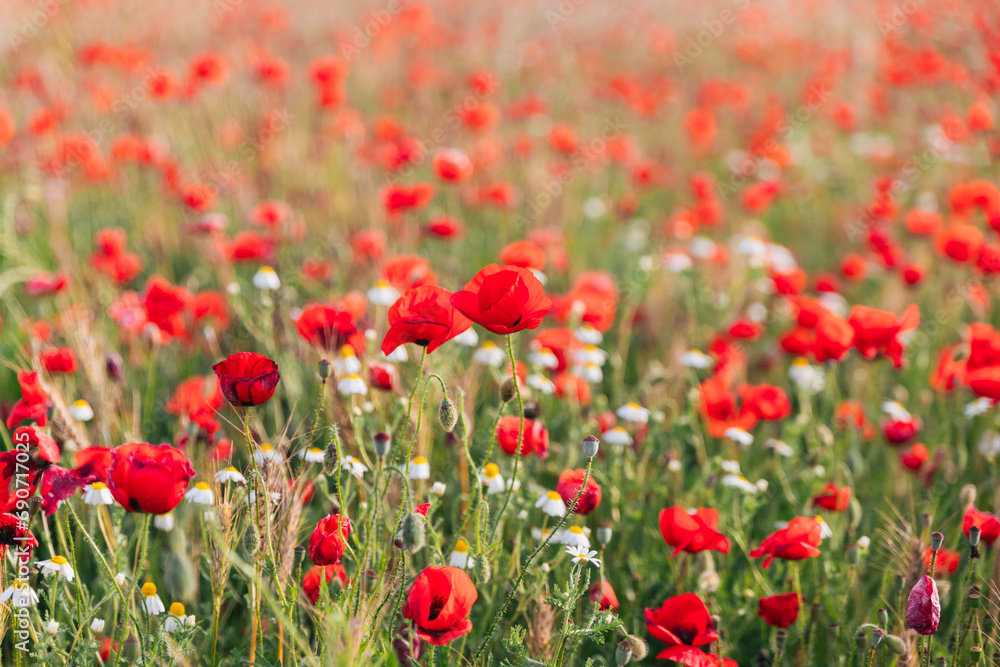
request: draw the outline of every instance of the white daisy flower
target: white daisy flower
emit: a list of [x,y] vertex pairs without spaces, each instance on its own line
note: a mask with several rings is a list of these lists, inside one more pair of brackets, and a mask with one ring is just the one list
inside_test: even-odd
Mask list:
[[125,585],[127,579],[125,574],[122,572],[118,572],[114,578],[115,583],[120,587]]
[[313,447],[299,451],[299,457],[310,463],[323,463],[325,455],[325,450],[316,447]]
[[997,457],[1000,452],[1000,435],[992,431],[986,431],[981,438],[978,447],[978,452],[983,456],[991,460]]
[[94,633],[99,633],[103,632],[106,623],[104,619],[94,618],[90,626],[90,630]]
[[717,253],[717,247],[714,241],[706,237],[698,236],[692,239],[688,245],[688,250],[693,257],[704,260],[711,259]]
[[594,363],[586,363],[588,364],[574,366],[573,372],[576,375],[583,378],[588,383],[593,384],[600,383],[603,379],[603,372],[600,366]]
[[740,466],[738,461],[734,460],[725,460],[721,462],[720,466],[724,472],[735,474],[740,474]]
[[280,451],[275,448],[271,443],[263,443],[254,451],[254,456],[258,465],[262,465],[266,461],[275,461],[279,462],[283,460],[283,457]]
[[615,414],[620,418],[630,422],[639,423],[643,424],[648,423],[650,411],[636,403],[630,402],[618,408]]
[[598,345],[603,341],[603,334],[589,323],[584,323],[574,331],[574,337],[579,341],[585,344]]
[[821,529],[821,539],[825,539],[833,536],[833,532],[829,525],[825,521],[822,516],[816,515],[815,519],[817,520],[820,525]]
[[353,374],[345,377],[338,382],[338,391],[343,395],[366,395],[368,391],[367,385],[359,375]]
[[66,558],[59,555],[56,555],[47,560],[38,561],[34,564],[38,567],[42,574],[59,573],[68,581],[73,581],[75,576],[74,570]]
[[433,483],[430,489],[430,493],[436,496],[441,497],[445,494],[447,488],[445,484],[438,481]]
[[341,465],[342,469],[348,471],[360,480],[368,470],[367,466],[358,459],[352,456],[348,455],[344,457]]
[[366,298],[370,303],[381,306],[391,306],[400,297],[400,293],[386,280],[378,280],[374,286],[367,291]]
[[85,487],[84,498],[85,504],[92,505],[111,505],[115,503],[113,496],[107,486],[102,482],[95,482]]
[[556,390],[555,384],[548,378],[542,374],[532,373],[526,379],[527,385],[539,391],[545,395],[552,395]]
[[606,352],[595,345],[587,344],[582,349],[575,351],[574,358],[577,364],[595,364],[602,367],[606,361],[608,356]]
[[504,479],[500,473],[499,468],[496,463],[488,463],[483,469],[478,476],[479,482],[488,486],[488,495],[492,495],[501,493],[506,489],[506,485]]
[[338,375],[356,375],[361,372],[362,365],[356,354],[353,346],[349,344],[345,344],[341,348],[337,356],[333,362],[334,367]]
[[94,418],[94,411],[88,402],[82,399],[78,399],[71,404],[68,409],[70,416],[79,421],[87,422]]
[[680,358],[681,365],[689,368],[704,369],[711,367],[714,362],[712,357],[696,349],[692,349],[683,353]]
[[558,359],[551,349],[544,347],[529,353],[528,358],[529,363],[542,368],[549,369],[554,369],[558,367],[559,363]]
[[468,347],[475,347],[479,344],[479,339],[478,335],[472,327],[470,327],[463,332],[452,339],[455,343]]
[[9,602],[14,608],[23,608],[36,605],[39,601],[38,595],[30,586],[26,580],[15,580],[12,584],[0,594],[0,602]]
[[884,401],[881,406],[881,409],[891,418],[898,421],[908,420],[912,417],[909,412],[899,403],[895,401]]
[[682,251],[667,251],[662,256],[662,262],[665,269],[672,273],[680,273],[691,268],[693,264],[690,256],[686,253]]
[[281,282],[277,272],[271,267],[266,265],[259,268],[253,277],[252,282],[255,287],[263,291],[275,291],[281,288]]
[[789,369],[788,374],[791,381],[801,390],[813,395],[822,391],[825,386],[825,376],[821,368],[810,364],[806,359],[799,357],[794,360]]
[[165,532],[169,532],[173,530],[175,526],[175,520],[172,512],[168,512],[167,514],[155,515],[153,521],[154,525],[157,529]]
[[543,530],[538,527],[531,527],[531,535],[533,540],[540,542],[548,538],[552,533],[552,529],[547,529]]
[[184,605],[179,602],[173,602],[168,611],[168,617],[164,620],[163,627],[165,632],[174,633],[186,622],[186,615]]
[[217,483],[235,482],[240,483],[245,483],[246,479],[234,466],[229,466],[215,473],[215,479]]
[[610,445],[625,446],[631,444],[632,438],[626,429],[617,426],[603,432],[601,437],[602,441]]
[[548,491],[541,494],[535,504],[535,508],[541,508],[544,513],[550,516],[562,517],[565,514],[566,508],[561,496],[557,491]]
[[754,494],[758,493],[758,488],[752,483],[744,477],[739,475],[730,473],[723,476],[720,481],[722,485],[733,488],[737,488],[747,493]]
[[141,589],[142,594],[144,598],[144,606],[148,613],[152,615],[157,615],[164,612],[166,609],[161,599],[157,594],[157,589],[155,584],[151,582],[146,582]]
[[210,486],[207,482],[202,481],[197,483],[189,490],[185,494],[185,498],[188,502],[212,506],[215,500],[214,493]]
[[765,443],[765,448],[773,451],[779,455],[787,458],[794,456],[794,449],[784,442],[770,437]]
[[871,542],[869,536],[862,536],[858,538],[856,545],[861,549],[868,549]]
[[755,484],[757,491],[762,493],[766,492],[769,486],[768,480],[764,479],[758,479]]
[[582,527],[575,525],[560,529],[553,535],[553,541],[560,544],[585,548],[589,548],[590,542]]
[[430,475],[430,468],[428,460],[424,457],[418,455],[411,460],[409,468],[409,479],[418,480],[429,479]]
[[488,340],[483,342],[473,355],[473,361],[480,364],[495,367],[499,367],[503,365],[507,354],[493,342]]
[[735,441],[745,447],[753,443],[754,439],[752,434],[741,428],[735,427],[729,427],[724,433],[725,437]]
[[399,363],[406,362],[409,358],[405,345],[401,345],[388,355],[383,355],[384,360],[391,363]]
[[596,557],[598,552],[589,550],[587,547],[567,546],[565,553],[573,556],[572,563],[589,563],[599,567],[602,561]]
[[967,404],[964,408],[964,415],[967,419],[971,419],[975,417],[986,413],[995,405],[992,399],[985,397],[980,397],[975,400]]
[[449,558],[449,566],[456,567],[462,569],[468,568],[470,564],[469,551],[469,545],[465,540],[460,538],[457,541]]

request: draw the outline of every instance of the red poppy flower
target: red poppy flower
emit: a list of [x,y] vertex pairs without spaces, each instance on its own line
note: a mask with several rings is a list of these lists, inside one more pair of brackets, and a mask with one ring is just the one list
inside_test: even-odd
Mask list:
[[417,577],[409,589],[403,609],[403,618],[412,619],[420,638],[435,646],[442,646],[472,631],[472,623],[467,617],[479,594],[465,570],[450,566],[438,567],[431,566],[424,569]]
[[525,268],[491,264],[483,269],[459,291],[452,295],[451,302],[456,308],[474,322],[494,333],[502,335],[514,333],[522,330],[537,328],[546,314],[552,310],[553,303],[544,292],[541,284],[531,271]]
[[821,552],[818,548],[821,540],[822,527],[819,520],[808,517],[796,517],[789,522],[788,526],[775,532],[763,541],[761,545],[750,552],[750,558],[766,557],[762,565],[764,569],[768,568],[775,557],[787,560],[799,560],[819,556]]
[[8,547],[14,547],[18,550],[26,548],[27,553],[21,556],[22,563],[30,557],[30,550],[39,546],[36,538],[27,528],[27,524],[16,515],[5,512],[0,514],[0,557],[6,557]]
[[528,241],[516,241],[507,245],[500,251],[499,258],[502,264],[512,266],[520,267],[532,270],[540,270],[545,267],[546,259],[545,251],[535,243]]
[[423,228],[423,232],[425,236],[432,237],[440,240],[453,241],[461,239],[465,234],[465,225],[460,221],[450,217],[441,215],[431,219],[427,223]]
[[848,320],[855,333],[854,345],[866,359],[873,359],[879,352],[891,359],[897,368],[902,367],[902,356],[904,349],[900,335],[912,330],[919,324],[919,311],[916,305],[912,305],[907,308],[902,317],[898,318],[891,313],[864,306],[854,306]]
[[108,471],[108,486],[116,501],[128,511],[155,514],[164,514],[171,511],[181,502],[190,480],[195,474],[190,462],[182,452],[169,445],[154,445],[139,442],[123,444],[113,450],[113,458]]
[[47,372],[52,374],[61,373],[71,374],[77,372],[77,362],[74,352],[69,348],[58,348],[44,351],[40,355],[40,362]]
[[45,513],[50,516],[55,513],[62,503],[88,484],[97,481],[97,477],[93,474],[82,476],[73,471],[67,470],[54,464],[45,470],[40,487],[39,493],[42,499],[42,508]]
[[252,231],[243,231],[236,234],[231,241],[226,244],[224,248],[225,255],[230,261],[243,263],[248,262],[261,261],[266,262],[272,259],[274,251],[274,241]]
[[61,454],[60,448],[55,440],[35,425],[30,425],[17,428],[12,435],[12,441],[17,445],[27,445],[30,463],[39,468],[44,468],[51,464],[59,461]]
[[693,553],[713,550],[728,554],[730,546],[729,540],[716,530],[719,518],[717,509],[699,508],[692,513],[678,506],[662,509],[659,516],[659,527],[664,540],[670,546],[674,547],[674,552],[670,555],[675,556],[682,552]]
[[461,151],[454,149],[442,149],[436,151],[432,159],[432,167],[439,178],[448,182],[458,183],[466,181],[473,175],[473,164],[467,155]]
[[65,273],[58,272],[53,274],[45,273],[41,273],[36,275],[25,282],[25,291],[28,296],[45,296],[55,294],[64,291],[68,285],[68,280]]
[[730,336],[736,339],[747,340],[755,340],[761,333],[763,329],[762,325],[749,319],[741,318],[733,322],[730,326],[728,332]]
[[[33,494],[39,481],[38,476],[43,470],[30,462],[26,465],[18,462],[18,450],[9,450],[0,453],[0,512],[7,512],[16,509],[26,509],[18,507],[18,500],[24,500]],[[18,475],[26,472],[27,474],[19,478]],[[26,492],[28,496],[19,497]]]
[[904,467],[915,472],[919,472],[923,466],[928,457],[929,453],[925,445],[921,443],[916,443],[900,453],[900,460]]
[[794,624],[797,619],[800,609],[800,599],[797,593],[793,592],[760,599],[758,605],[758,615],[770,626],[781,628],[787,628]]
[[921,418],[911,415],[910,416],[901,418],[887,418],[883,421],[882,426],[883,435],[888,442],[893,445],[897,445],[904,444],[912,440],[920,433],[923,424]]
[[434,186],[429,183],[418,183],[411,185],[398,184],[386,186],[380,190],[379,195],[386,212],[390,217],[408,210],[421,208],[427,205],[434,196]]
[[44,428],[47,422],[47,411],[51,405],[48,399],[48,393],[41,385],[39,374],[33,371],[18,371],[17,378],[23,397],[15,403],[7,417],[6,425],[9,430],[24,420],[34,420],[38,426]]
[[[569,508],[583,484],[585,473],[583,469],[564,471],[560,476],[555,490],[559,493],[565,505]],[[585,515],[590,513],[599,506],[602,496],[601,488],[591,475],[587,480],[586,486],[577,503],[575,513]]]
[[108,470],[114,459],[113,449],[94,446],[79,450],[74,455],[75,473],[81,476],[86,476],[92,474],[96,477],[96,481],[107,483],[108,475]]
[[747,385],[741,389],[743,404],[742,411],[749,411],[761,420],[779,420],[791,414],[791,405],[785,392],[779,387],[767,384]]
[[363,336],[358,330],[353,316],[346,309],[324,304],[315,304],[305,308],[296,321],[296,330],[301,338],[315,346],[329,352],[337,351],[346,344],[351,344],[356,350],[364,350],[363,343],[356,345],[359,341],[363,341]]
[[928,635],[933,634],[937,631],[940,619],[941,606],[936,583],[930,576],[924,575],[914,586],[909,595],[906,606],[906,626],[922,635]]
[[851,496],[851,489],[847,486],[838,486],[832,482],[825,485],[820,493],[813,497],[813,505],[818,506],[829,511],[842,512],[846,510],[849,504]]
[[671,650],[680,647],[698,647],[707,645],[718,640],[713,621],[704,602],[694,593],[687,593],[666,599],[660,608],[645,608],[644,613],[648,633],[667,644],[667,648],[655,657],[659,659],[678,660],[676,656],[683,653]]
[[368,372],[368,383],[374,389],[385,391],[394,391],[397,385],[397,377],[395,367],[391,364],[385,364],[375,361],[370,361]]
[[614,611],[618,610],[620,605],[615,592],[610,583],[606,579],[601,579],[599,582],[595,582],[589,590],[589,601],[598,603],[600,611],[609,610]]
[[437,278],[429,263],[425,258],[415,255],[398,255],[388,260],[383,267],[381,274],[394,288],[401,292],[411,288],[437,284]]
[[302,587],[303,593],[310,602],[315,605],[319,599],[321,583],[321,577],[325,577],[328,589],[330,584],[336,577],[342,587],[346,587],[349,581],[346,571],[341,563],[323,566],[315,565],[309,569],[303,578]]
[[[957,570],[961,560],[961,556],[958,551],[942,547],[938,551],[936,560],[934,560],[935,574],[937,576],[954,574]],[[928,547],[925,551],[924,558],[925,572],[930,572],[933,555],[932,549]]]
[[[543,459],[548,458],[549,434],[543,423],[539,420],[525,419],[523,437],[521,441],[521,456],[526,456],[533,452]],[[520,429],[520,417],[509,415],[500,419],[497,426],[497,442],[505,453],[512,456],[516,454]]]
[[407,290],[389,307],[388,320],[390,326],[380,347],[387,356],[404,343],[414,343],[425,348],[429,354],[445,342],[464,332],[472,326],[472,322],[453,307],[450,300],[453,293],[440,287],[427,285]]
[[981,541],[991,545],[1000,535],[1000,521],[997,517],[990,513],[978,510],[971,506],[966,509],[963,521],[963,534],[968,537],[971,526],[976,526],[980,528],[981,532]]
[[273,394],[280,377],[276,363],[264,355],[252,352],[242,352],[230,356],[212,367],[217,376],[226,399],[235,407],[257,406],[269,400]]
[[339,563],[342,556],[346,549],[348,539],[352,529],[349,519],[338,514],[331,514],[319,521],[310,538],[308,549],[310,559],[317,565],[334,565]]
[[758,420],[757,414],[751,410],[737,410],[736,397],[729,389],[725,380],[721,377],[714,377],[703,382],[699,388],[699,395],[702,415],[708,420],[708,431],[714,437],[723,437],[729,428],[739,428],[748,431],[754,427]]

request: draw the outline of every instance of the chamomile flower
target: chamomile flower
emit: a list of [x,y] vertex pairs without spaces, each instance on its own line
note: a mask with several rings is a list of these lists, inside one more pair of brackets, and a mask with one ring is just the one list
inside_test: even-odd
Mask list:
[[561,496],[557,491],[548,491],[541,494],[535,504],[535,508],[541,508],[544,513],[550,516],[562,517],[565,513],[566,509]]
[[756,494],[758,490],[757,486],[741,475],[729,473],[725,475],[721,478],[720,483],[725,486],[739,489],[750,494]]
[[573,370],[574,374],[582,378],[587,382],[591,384],[595,384],[601,382],[603,379],[603,372],[599,364],[591,363],[585,363],[587,364],[575,366]]
[[749,446],[753,443],[754,439],[753,435],[741,428],[735,427],[731,427],[725,430],[724,436],[736,442],[745,447]]
[[550,379],[543,375],[538,373],[531,373],[526,379],[527,385],[539,391],[545,395],[552,395],[556,390],[555,384]]
[[430,473],[430,468],[428,460],[424,457],[418,455],[411,460],[409,468],[409,479],[418,480],[429,479]]
[[587,344],[583,349],[575,351],[574,358],[577,364],[595,364],[599,366],[603,366],[607,359],[607,353],[599,348],[595,345]]
[[271,267],[266,265],[259,268],[253,277],[252,282],[255,287],[263,291],[275,291],[281,288],[281,282],[277,272]]
[[670,472],[678,473],[683,470],[683,465],[680,459],[673,458],[668,462],[667,467]]
[[739,461],[728,459],[721,462],[720,466],[724,472],[739,475],[740,471]]
[[358,459],[349,455],[344,457],[341,465],[342,469],[348,471],[360,480],[368,470],[367,466]]
[[90,626],[90,630],[94,633],[99,633],[103,632],[106,623],[104,619],[94,618]]
[[711,367],[714,362],[713,358],[709,355],[702,352],[696,349],[692,349],[683,353],[680,358],[680,361],[683,366],[696,369],[705,369]]
[[70,416],[79,421],[87,422],[94,418],[94,411],[88,402],[82,399],[78,399],[71,404],[68,409]]
[[631,444],[632,438],[626,429],[617,426],[603,432],[601,437],[602,441],[610,445],[623,446]]
[[598,345],[603,341],[603,334],[589,323],[584,323],[574,331],[574,337],[583,344]]
[[391,306],[400,296],[399,292],[386,280],[378,280],[374,286],[367,291],[366,296],[367,300],[374,305],[385,306]]
[[479,474],[478,478],[480,483],[488,485],[487,495],[492,495],[501,493],[506,489],[506,485],[504,479],[500,473],[499,468],[496,463],[488,463]]
[[472,327],[471,327],[452,339],[455,343],[468,347],[475,347],[479,344],[479,339],[478,335]]
[[409,358],[404,345],[401,345],[388,355],[383,355],[385,361],[393,363],[399,363],[406,362]]
[[794,456],[794,449],[784,442],[770,437],[765,443],[765,448],[770,450],[781,456],[788,458]]
[[310,463],[322,463],[324,460],[325,454],[324,450],[316,447],[310,447],[312,448],[305,449],[299,452],[299,457]]
[[542,368],[549,369],[556,369],[559,365],[559,360],[551,349],[543,347],[529,353],[528,358],[529,363]]
[[262,465],[266,461],[275,461],[280,462],[283,458],[281,452],[275,448],[271,443],[263,443],[254,451],[254,456],[258,465]]
[[491,341],[484,341],[473,355],[473,361],[487,366],[498,367],[502,366],[506,357],[506,353],[494,343]]
[[68,581],[73,581],[75,576],[74,570],[65,557],[56,555],[47,560],[38,561],[34,564],[38,567],[42,574],[59,573]]
[[353,346],[349,344],[345,344],[340,349],[337,357],[333,359],[333,364],[338,375],[355,375],[361,372],[362,366]]
[[637,403],[631,402],[617,408],[616,415],[620,418],[630,422],[639,423],[643,424],[648,423],[650,411]]
[[111,505],[115,502],[113,496],[105,483],[101,482],[95,482],[85,487],[84,498],[85,504],[92,505]]
[[15,580],[12,584],[0,594],[0,602],[9,602],[14,608],[23,608],[36,605],[39,601],[38,595],[30,586],[26,580]]
[[214,493],[207,482],[202,481],[197,483],[189,490],[185,494],[185,498],[188,502],[211,506],[215,504],[215,500]]
[[184,605],[179,602],[173,602],[168,611],[168,616],[164,621],[163,626],[164,632],[173,633],[185,623],[186,619],[186,611]]
[[829,525],[825,521],[822,516],[816,514],[815,518],[820,525],[821,531],[820,535],[821,539],[825,539],[833,536],[833,532]]
[[362,378],[356,374],[352,374],[345,377],[338,382],[338,391],[343,395],[366,395],[368,391],[368,387]]
[[992,399],[985,397],[980,397],[975,400],[967,404],[964,408],[964,415],[967,419],[971,419],[975,417],[986,413],[994,406],[994,402]]
[[441,482],[437,481],[432,484],[430,489],[430,493],[436,496],[441,497],[445,494],[447,488],[445,484]]
[[160,598],[157,594],[157,589],[155,584],[151,582],[146,582],[141,589],[142,594],[144,598],[144,606],[148,613],[152,615],[158,615],[166,610],[165,606]]
[[246,479],[234,466],[229,466],[215,473],[215,479],[217,483],[235,482],[240,483],[245,483]]
[[566,553],[573,557],[572,562],[575,563],[590,563],[596,567],[601,565],[601,560],[596,557],[598,552],[591,550],[587,547],[567,546],[565,553]]
[[816,394],[823,390],[825,386],[825,376],[821,368],[811,365],[805,358],[799,357],[794,360],[789,369],[788,374],[791,381],[801,390],[811,394]]
[[884,401],[881,406],[882,410],[891,418],[898,421],[908,420],[912,417],[909,412],[899,403],[895,401]]
[[465,540],[460,538],[457,541],[449,558],[449,565],[456,568],[464,569],[468,567],[470,563],[469,552],[469,545]]
[[556,543],[565,545],[589,548],[590,542],[582,527],[575,525],[560,529],[554,534],[553,539]]
[[154,516],[153,524],[157,529],[165,532],[169,532],[173,530],[175,526],[175,520],[172,512],[167,512],[169,513]]

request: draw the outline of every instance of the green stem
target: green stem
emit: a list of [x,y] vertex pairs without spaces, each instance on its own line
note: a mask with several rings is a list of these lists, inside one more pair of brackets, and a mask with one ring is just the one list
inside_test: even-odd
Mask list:
[[492,543],[497,529],[505,513],[515,486],[522,447],[524,428],[524,407],[516,370],[516,359],[513,348],[513,334],[507,334],[507,347],[512,370],[512,379],[515,389],[518,403],[519,431],[512,475],[502,504],[491,529],[487,543]]

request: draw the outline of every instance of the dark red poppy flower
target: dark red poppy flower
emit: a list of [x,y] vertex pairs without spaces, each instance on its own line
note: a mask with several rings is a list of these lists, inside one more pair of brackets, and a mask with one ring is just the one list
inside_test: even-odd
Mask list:
[[53,465],[44,471],[39,491],[42,501],[42,508],[46,515],[53,515],[62,503],[87,485],[97,481],[97,477],[92,474],[82,476],[73,471],[67,470],[57,465]]
[[906,626],[922,635],[928,635],[933,634],[937,631],[940,619],[941,607],[936,583],[930,576],[924,575],[914,586],[909,594],[906,606]]
[[140,512],[159,515],[172,511],[182,500],[190,480],[195,474],[190,462],[182,452],[167,444],[155,445],[140,442],[123,444],[113,450],[113,458],[108,471],[108,486],[115,500],[129,512]]
[[338,564],[347,546],[347,541],[351,532],[351,523],[347,517],[342,518],[340,514],[331,514],[319,521],[310,538],[308,549],[310,559],[317,565],[333,565]]
[[821,540],[822,530],[820,520],[809,517],[796,517],[789,522],[788,526],[775,532],[763,541],[761,545],[750,552],[750,558],[766,557],[761,567],[766,569],[775,557],[787,560],[799,560],[819,556],[821,552],[818,548]]
[[347,587],[349,580],[343,565],[337,564],[323,566],[315,565],[309,569],[303,578],[302,587],[303,594],[312,604],[316,604],[319,599],[321,584],[321,577],[325,577],[328,590],[333,579],[339,580],[341,587]]
[[[583,480],[586,475],[583,469],[564,471],[559,477],[556,490],[562,498],[565,505],[568,509],[583,485]],[[575,513],[585,515],[590,513],[599,506],[602,496],[601,487],[596,483],[593,476],[589,476],[583,492],[577,502]]]
[[757,614],[770,626],[781,628],[787,628],[794,624],[798,617],[800,609],[800,598],[796,592],[789,593],[759,599]]
[[423,208],[430,202],[434,195],[434,186],[429,183],[416,183],[411,185],[403,184],[394,184],[383,187],[378,194],[386,212],[390,217],[406,211]]
[[911,441],[919,435],[923,425],[922,420],[918,417],[911,415],[901,417],[889,417],[884,420],[882,424],[882,428],[883,434],[888,443],[895,445],[900,445]]
[[963,534],[968,537],[971,526],[978,526],[981,531],[981,535],[980,539],[987,544],[992,544],[1000,535],[1000,521],[997,517],[990,513],[978,510],[975,507],[969,506],[965,513],[963,521]]
[[611,585],[607,580],[602,578],[600,581],[594,583],[589,590],[589,601],[598,603],[600,610],[606,610],[617,611],[620,605],[615,592]]
[[16,552],[27,547],[27,554],[21,556],[22,561],[30,557],[30,550],[39,546],[38,541],[28,529],[26,523],[16,515],[4,512],[0,514],[0,557],[5,557],[8,548],[14,547]]
[[531,271],[524,268],[491,264],[483,269],[459,291],[451,296],[452,305],[474,322],[494,333],[504,335],[538,327],[545,315],[551,311],[553,306],[552,300],[545,294],[541,284]]
[[353,345],[360,337],[363,341],[363,335],[359,332],[354,318],[346,309],[324,304],[315,304],[305,308],[296,321],[296,330],[300,337],[312,345],[329,352],[334,352],[340,349],[344,344],[351,344],[356,350],[364,348]]
[[427,285],[406,290],[388,310],[388,320],[390,327],[386,334],[381,347],[383,353],[389,355],[402,344],[413,343],[426,348],[429,354],[445,342],[464,332],[472,326],[472,322],[452,306],[451,299],[452,293],[440,287]]
[[651,636],[667,644],[667,648],[655,657],[659,659],[677,660],[681,652],[673,650],[682,647],[698,647],[707,645],[718,640],[713,621],[705,604],[696,594],[687,593],[668,598],[659,608],[645,608],[644,613],[647,629]]
[[691,513],[677,505],[660,511],[659,526],[664,540],[670,546],[674,547],[673,557],[682,552],[695,553],[714,550],[723,553],[728,553],[730,546],[729,540],[716,530],[719,518],[717,509],[701,508]]
[[820,493],[813,497],[812,501],[814,506],[818,506],[829,511],[842,512],[846,510],[849,504],[851,496],[851,489],[847,486],[838,486],[832,482],[825,485]]
[[424,569],[417,577],[408,591],[403,609],[403,617],[413,620],[418,636],[434,646],[442,646],[472,631],[472,622],[467,618],[479,594],[465,570],[450,566],[438,567],[431,566]]
[[[525,419],[523,437],[521,441],[521,456],[526,456],[533,452],[542,459],[548,458],[549,434],[543,423],[539,420]],[[520,429],[520,417],[509,415],[500,419],[497,426],[497,441],[504,452],[512,456],[516,454]]]
[[39,427],[44,428],[47,422],[47,411],[51,405],[48,399],[48,392],[42,387],[40,378],[38,373],[33,371],[18,371],[17,378],[23,396],[15,403],[8,415],[6,425],[9,430],[24,420],[34,420]]
[[94,475],[97,481],[107,484],[108,476],[108,471],[114,459],[114,450],[109,448],[93,446],[77,451],[74,455],[74,462],[77,467],[73,470],[77,475],[82,476]]
[[242,352],[230,356],[213,366],[226,399],[235,407],[243,407],[256,406],[264,403],[272,397],[280,377],[276,363],[264,355],[252,352]]

